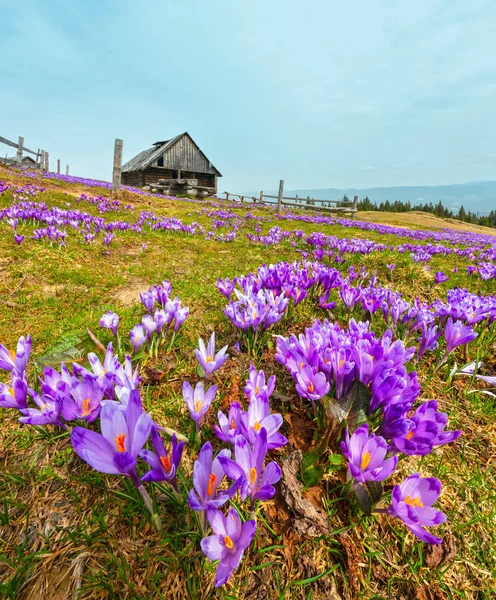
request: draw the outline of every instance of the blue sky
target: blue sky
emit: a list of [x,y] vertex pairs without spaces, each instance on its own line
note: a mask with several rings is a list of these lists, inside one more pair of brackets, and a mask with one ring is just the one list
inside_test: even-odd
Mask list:
[[[240,191],[276,188],[280,177],[286,180],[286,188],[359,187],[386,185],[423,185],[496,179],[496,4],[491,0],[393,1],[357,0],[353,2],[273,0],[139,0],[46,0],[0,1],[0,135],[12,139],[23,134],[27,147],[49,149],[52,163],[58,158],[71,165],[72,174],[110,179],[114,138],[123,137],[125,161],[158,140],[188,131],[223,175],[219,190]],[[0,144],[2,154],[13,151]]]

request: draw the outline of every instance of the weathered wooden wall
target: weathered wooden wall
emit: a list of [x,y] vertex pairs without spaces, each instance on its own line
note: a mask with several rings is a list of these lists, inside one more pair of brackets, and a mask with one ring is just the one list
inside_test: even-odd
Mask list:
[[[169,168],[179,169],[196,173],[202,173],[215,175],[216,172],[214,167],[202,153],[193,141],[188,135],[184,135],[175,143],[163,153],[164,164]],[[158,157],[152,166],[157,166]]]
[[122,184],[137,187],[141,187],[145,185],[144,180],[144,172],[122,172]]

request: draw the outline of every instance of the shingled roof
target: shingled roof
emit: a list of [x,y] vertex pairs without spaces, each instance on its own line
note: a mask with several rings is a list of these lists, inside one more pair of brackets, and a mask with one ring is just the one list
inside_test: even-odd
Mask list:
[[[202,172],[207,172],[219,176],[223,176],[213,165],[187,132],[184,132],[167,141],[155,142],[152,147],[143,151],[122,166],[122,172],[129,172],[142,171],[152,166],[154,162],[161,156],[164,155],[164,167],[166,168],[190,170],[185,166],[176,164],[177,158],[173,151],[176,144],[186,136],[192,143],[200,154],[208,164],[208,168]],[[171,162],[168,163],[167,153],[170,153]]]

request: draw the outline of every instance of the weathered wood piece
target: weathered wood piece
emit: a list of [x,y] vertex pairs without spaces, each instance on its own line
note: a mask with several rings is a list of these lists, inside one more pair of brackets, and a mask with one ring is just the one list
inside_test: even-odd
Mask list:
[[115,139],[114,153],[113,170],[112,191],[117,191],[120,189],[121,181],[122,157],[123,144],[123,140],[119,139]]
[[284,184],[284,180],[280,180],[278,198],[278,203],[277,208],[278,212],[281,212],[282,208],[282,203]]
[[45,152],[45,171],[48,172],[49,172],[49,152]]
[[18,140],[17,157],[17,164],[22,165],[23,150],[24,142],[24,138],[20,136],[19,136]]
[[[0,143],[2,143],[9,146],[14,148],[18,148],[18,143],[13,142],[1,136],[0,137]],[[35,155],[36,155],[36,152],[29,149],[25,147],[23,147],[23,152],[28,153]]]
[[67,177],[69,174],[69,166],[67,163],[66,168],[66,173],[65,173]]
[[57,173],[60,174],[60,159],[57,159]]

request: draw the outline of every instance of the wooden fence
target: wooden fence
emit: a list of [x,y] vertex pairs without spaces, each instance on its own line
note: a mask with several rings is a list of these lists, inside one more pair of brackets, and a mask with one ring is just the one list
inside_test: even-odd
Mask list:
[[[24,144],[24,137],[19,136],[17,143],[1,136],[0,137],[0,143],[4,144],[17,150],[15,159],[8,159],[6,155],[4,159],[0,158],[0,161],[10,165],[16,165],[23,166],[23,153],[35,155],[34,164],[30,165],[34,168],[40,169],[46,172],[50,171],[49,158],[49,152],[39,148],[36,152],[27,148]],[[61,173],[60,159],[57,159],[57,173]],[[66,165],[66,175],[69,175],[69,165]]]
[[228,192],[224,192],[227,201],[231,198],[235,201],[239,200],[241,202],[249,201],[267,206],[274,206],[276,202],[265,202],[265,199],[272,200],[277,200],[277,209],[280,213],[283,207],[293,207],[306,210],[313,210],[336,213],[349,214],[353,218],[357,210],[358,200],[358,196],[355,196],[353,202],[347,202],[340,200],[325,200],[306,197],[287,197],[283,195],[284,185],[284,180],[280,181],[278,196],[274,195],[264,194],[262,190],[257,198],[256,197]]

